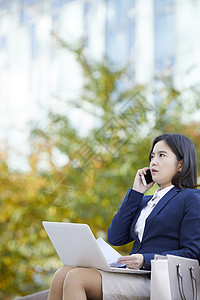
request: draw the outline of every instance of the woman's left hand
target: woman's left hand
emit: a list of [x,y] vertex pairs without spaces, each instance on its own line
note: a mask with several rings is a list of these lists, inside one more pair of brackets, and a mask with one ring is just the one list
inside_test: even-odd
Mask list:
[[129,256],[123,256],[118,259],[118,263],[122,264],[126,264],[127,267],[131,269],[139,269],[143,267],[145,263],[144,258],[145,257],[141,254],[133,254]]

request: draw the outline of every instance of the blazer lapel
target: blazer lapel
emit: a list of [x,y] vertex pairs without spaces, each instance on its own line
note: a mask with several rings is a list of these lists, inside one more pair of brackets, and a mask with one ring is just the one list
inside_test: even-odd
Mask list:
[[154,196],[152,195],[147,197],[142,201],[142,202],[140,207],[138,211],[134,217],[134,220],[132,224],[132,227],[135,226],[136,223],[139,217],[142,210],[147,204],[149,200]]
[[176,187],[174,187],[168,192],[164,195],[155,207],[151,213],[146,220],[145,229],[144,228],[143,240],[147,233],[152,223],[156,216],[163,208],[171,199],[172,198],[180,191],[180,189]]
[[140,207],[138,211],[134,217],[133,221],[131,225],[131,229],[130,232],[133,239],[138,241],[140,244],[140,242],[137,236],[135,235],[134,230],[135,225],[140,215],[141,211],[146,205],[148,202],[153,196],[154,195],[149,195],[151,196],[146,196],[142,202]]

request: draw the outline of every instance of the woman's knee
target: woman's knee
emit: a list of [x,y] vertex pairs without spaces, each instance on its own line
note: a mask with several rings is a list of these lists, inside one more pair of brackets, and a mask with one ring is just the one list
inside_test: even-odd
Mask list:
[[65,278],[64,282],[64,286],[70,285],[70,286],[79,284],[80,285],[82,281],[82,278],[81,273],[82,273],[80,268],[74,268],[70,270],[69,270],[66,275]]
[[82,289],[86,292],[87,296],[96,299],[101,299],[102,289],[101,275],[100,275],[98,271],[94,269],[80,268],[73,268],[75,269],[69,271],[66,276],[64,282],[63,288],[65,290],[69,288],[72,289]]
[[52,280],[52,284],[59,285],[63,285],[65,278],[67,274],[70,270],[72,270],[73,267],[67,266],[63,266],[65,267],[62,267],[56,271],[54,275]]

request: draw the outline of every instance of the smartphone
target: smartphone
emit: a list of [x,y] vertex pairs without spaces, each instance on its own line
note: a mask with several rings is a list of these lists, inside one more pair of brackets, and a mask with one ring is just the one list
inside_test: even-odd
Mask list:
[[146,175],[142,175],[141,178],[144,185],[146,186],[150,183],[153,182],[153,181],[150,170],[149,168],[146,172]]

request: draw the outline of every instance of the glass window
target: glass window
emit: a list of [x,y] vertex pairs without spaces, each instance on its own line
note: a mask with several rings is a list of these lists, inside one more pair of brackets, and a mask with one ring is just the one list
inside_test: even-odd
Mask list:
[[91,5],[91,3],[89,2],[85,2],[84,5],[84,16],[86,16],[87,17],[90,11]]
[[[22,24],[31,20],[36,17],[36,12],[38,13],[39,11],[37,11],[36,6],[40,10],[41,4],[42,4],[40,0],[22,0],[20,4],[20,20]],[[31,5],[31,9],[30,7]]]
[[37,42],[36,31],[36,27],[37,26],[33,25],[31,26],[30,27],[30,31],[31,47],[31,58],[34,59],[37,55]]
[[84,11],[84,31],[86,35],[89,29],[89,20],[91,8],[91,3],[89,2],[85,2],[84,5],[84,9],[83,7]]
[[31,5],[41,0],[23,0],[21,1],[22,5]]
[[173,1],[171,0],[167,0],[161,1],[155,0],[155,66],[156,70],[162,70],[163,68],[170,67],[174,64],[175,37],[174,28],[174,20]]
[[31,17],[28,12],[27,9],[22,6],[21,9],[20,15],[20,19],[21,23],[24,23],[32,19],[31,18]]
[[154,0],[155,10],[156,15],[157,13],[161,13],[165,12],[167,8],[172,7],[174,4],[174,0],[161,0],[163,1],[158,0]]
[[4,36],[0,38],[0,49],[6,49],[7,47],[7,38],[8,37]]
[[107,6],[106,25],[106,54],[113,62],[124,63],[128,60],[135,41],[135,20],[134,16],[131,12],[135,5],[135,1],[131,0],[117,0],[119,1],[111,0],[106,1]]
[[8,2],[10,1],[4,0],[0,0],[0,9],[3,10],[8,10],[8,7],[9,3]]
[[91,4],[90,2],[85,2],[84,5],[84,28],[85,40],[85,44],[86,48],[88,45],[88,41],[89,43],[88,38],[89,27],[90,21],[89,23],[90,19],[89,21],[90,18]]
[[52,6],[53,8],[57,8],[62,6],[66,4],[67,3],[74,1],[76,0],[53,0],[52,2]]

